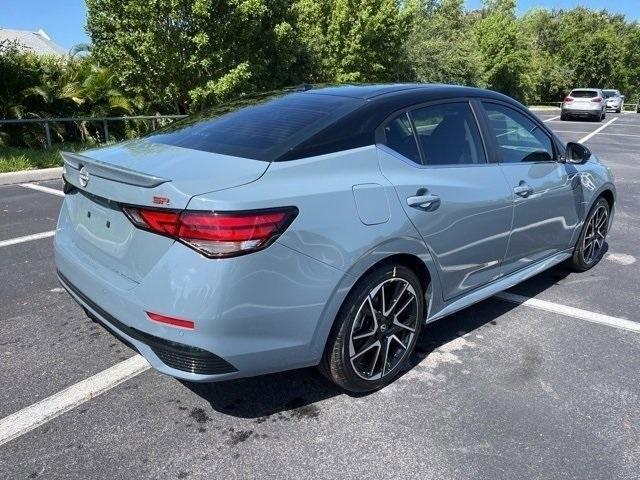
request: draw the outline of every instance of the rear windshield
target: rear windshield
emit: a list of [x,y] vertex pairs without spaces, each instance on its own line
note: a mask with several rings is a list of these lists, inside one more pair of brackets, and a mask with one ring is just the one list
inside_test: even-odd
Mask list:
[[571,92],[570,96],[574,98],[590,98],[597,97],[598,95],[597,91],[593,90],[575,90]]
[[245,97],[213,108],[204,112],[188,117],[150,135],[148,139],[153,142],[197,150],[266,161],[272,161],[303,141],[346,114],[354,110],[364,102],[360,99],[304,92],[289,93],[277,92]]

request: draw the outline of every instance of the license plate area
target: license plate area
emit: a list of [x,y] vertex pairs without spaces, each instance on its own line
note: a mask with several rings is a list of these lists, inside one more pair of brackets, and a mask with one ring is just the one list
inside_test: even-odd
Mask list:
[[77,234],[86,242],[111,255],[118,256],[122,255],[122,250],[131,238],[134,228],[120,209],[117,203],[106,200],[81,192],[77,197],[75,225]]

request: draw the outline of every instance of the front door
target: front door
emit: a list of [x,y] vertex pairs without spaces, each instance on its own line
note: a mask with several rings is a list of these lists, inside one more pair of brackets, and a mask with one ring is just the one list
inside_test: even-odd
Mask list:
[[425,106],[399,115],[384,126],[384,145],[380,149],[379,159],[382,172],[394,186],[404,210],[422,236],[436,262],[445,300],[449,299],[494,280],[500,276],[500,266],[506,251],[512,218],[512,194],[497,163],[488,163],[484,147],[471,105],[467,102],[453,102]]
[[573,233],[579,221],[580,208],[579,183],[575,169],[570,165],[558,162],[552,138],[535,120],[524,113],[502,104],[489,102],[482,102],[496,145],[498,160],[512,192],[514,201],[514,215],[512,231],[506,256],[503,263],[503,273],[507,274],[569,247]]

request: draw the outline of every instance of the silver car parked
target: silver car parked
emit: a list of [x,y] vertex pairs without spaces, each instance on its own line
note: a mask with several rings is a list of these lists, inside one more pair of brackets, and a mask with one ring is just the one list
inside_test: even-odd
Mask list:
[[584,118],[596,121],[600,121],[606,118],[606,106],[602,90],[598,89],[581,89],[573,89],[568,96],[564,98],[561,108],[561,120],[567,120],[571,118]]
[[64,154],[65,197],[55,236],[55,260],[61,284],[92,318],[135,347],[159,371],[191,382],[216,381],[316,365],[332,380],[349,391],[368,391],[383,387],[401,373],[425,324],[470,306],[564,261],[579,272],[593,267],[603,254],[615,206],[616,191],[610,171],[582,144],[563,144],[546,125],[516,101],[492,91],[440,85],[373,85],[315,88],[246,97],[176,123],[145,138],[85,152]]
[[612,110],[617,113],[621,113],[624,107],[624,95],[621,94],[619,90],[605,89],[603,93],[607,110]]

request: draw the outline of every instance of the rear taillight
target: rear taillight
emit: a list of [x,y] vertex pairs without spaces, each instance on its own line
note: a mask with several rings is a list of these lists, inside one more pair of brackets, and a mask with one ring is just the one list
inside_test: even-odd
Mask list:
[[574,101],[574,98],[573,98],[569,96],[568,96],[564,98],[564,103],[569,103]]
[[267,247],[289,226],[299,212],[296,207],[286,207],[273,209],[235,212],[214,212],[182,211],[126,206],[122,210],[136,227],[173,238],[187,245],[208,257],[219,258],[245,254]]
[[601,97],[598,97],[591,99],[591,102],[596,103],[600,103],[602,102],[602,98]]

